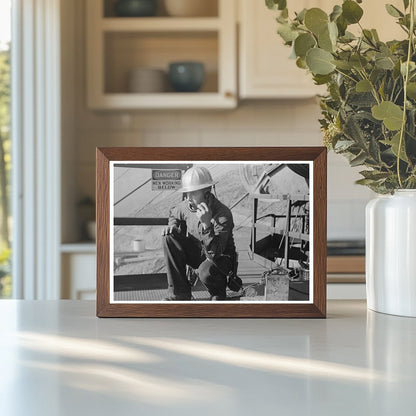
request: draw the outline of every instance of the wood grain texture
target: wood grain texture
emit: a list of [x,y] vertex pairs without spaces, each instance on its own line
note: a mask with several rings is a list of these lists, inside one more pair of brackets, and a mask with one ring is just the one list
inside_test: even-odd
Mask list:
[[322,317],[326,317],[326,284],[327,238],[326,240],[327,232],[327,149],[320,146],[320,152],[314,160],[313,167],[313,185],[314,183],[313,194],[314,214],[313,221],[313,254],[314,276],[314,304],[318,309],[322,315]]
[[[326,183],[327,179],[326,166],[326,148],[322,147],[240,147],[236,148],[222,147],[162,148],[137,147],[133,148],[98,148],[96,153],[97,159],[97,278],[97,317],[142,317],[247,318],[326,318],[326,197]],[[110,304],[110,269],[109,258],[110,242],[109,238],[110,220],[109,200],[110,184],[110,161],[199,161],[227,161],[313,161],[313,257],[314,273],[313,304],[297,304],[291,303],[279,304],[267,303],[257,304],[235,302],[225,304],[220,302],[206,303],[191,302],[187,303],[133,304]]]
[[96,216],[97,238],[96,242],[97,260],[96,271],[97,269],[97,280],[96,284],[97,290],[97,316],[102,316],[109,304],[110,279],[109,260],[109,249],[110,245],[109,234],[110,223],[109,200],[110,195],[109,178],[109,158],[97,148],[96,153]]
[[361,274],[365,274],[365,256],[328,256],[327,272],[330,273],[355,274],[353,273]]

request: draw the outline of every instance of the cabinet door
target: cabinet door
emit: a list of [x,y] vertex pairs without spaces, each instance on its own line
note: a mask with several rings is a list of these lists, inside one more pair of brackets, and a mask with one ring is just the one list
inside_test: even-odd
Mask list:
[[62,272],[62,299],[83,300],[91,300],[95,299],[96,285],[96,255],[92,253],[64,253],[61,258]]
[[[282,39],[277,34],[276,11],[268,10],[263,0],[238,0],[240,27],[239,52],[239,89],[241,98],[302,98],[324,93],[326,88],[314,85],[310,74],[296,66],[295,61],[289,58],[292,50],[283,44]],[[393,18],[386,11],[384,3],[377,0],[366,0],[360,5],[364,10],[364,15],[361,22],[362,26],[368,28],[376,28],[382,41],[386,41],[395,38],[403,38],[403,33]],[[304,8],[319,7],[329,13],[335,4],[342,4],[342,0],[299,0],[288,4],[290,12],[299,11]],[[388,2],[395,5],[400,9],[404,9],[402,0],[392,0]],[[352,25],[347,29],[358,35],[360,31],[359,25]]]
[[[277,24],[275,18],[278,12],[267,9],[264,1],[239,0],[240,32],[239,64],[240,72],[239,88],[241,98],[301,98],[310,97],[322,92],[322,88],[315,86],[310,75],[304,70],[297,67],[295,61],[289,58],[292,50],[284,44],[277,32]],[[327,11],[333,7],[324,7],[329,0],[322,1],[312,0],[300,0],[296,2],[296,10],[313,7],[320,7]]]

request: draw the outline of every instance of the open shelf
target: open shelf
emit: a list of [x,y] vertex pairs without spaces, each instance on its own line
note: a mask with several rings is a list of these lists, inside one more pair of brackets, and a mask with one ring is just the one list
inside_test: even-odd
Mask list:
[[155,31],[163,32],[170,31],[196,31],[218,30],[220,27],[220,20],[213,17],[209,18],[182,18],[162,17],[158,18],[111,18],[103,19],[101,23],[101,27],[103,31],[136,31],[140,32]]
[[[148,68],[164,70],[167,80],[169,64],[178,61],[197,61],[203,63],[205,68],[205,80],[201,90],[193,95],[203,93],[218,93],[218,40],[216,32],[191,33],[183,32],[144,33],[140,32],[113,32],[105,34],[104,43],[105,65],[105,81],[104,94],[116,94],[131,93],[128,88],[129,71],[139,68]],[[167,81],[165,93],[175,93]],[[185,94],[181,93],[176,99],[181,98]]]
[[215,109],[220,108],[234,108],[235,106],[232,100],[223,100],[215,93],[187,93],[143,94],[129,94],[104,94],[100,100],[100,108],[105,109],[113,108],[124,109],[158,109],[162,108],[181,109],[195,109],[210,108]]
[[[115,17],[113,11],[113,1],[89,0],[86,5],[87,9],[87,97],[88,107],[92,109],[165,109],[169,108],[188,109],[220,109],[235,108],[237,104],[236,44],[235,3],[228,0],[212,0],[218,11],[215,16],[189,17],[170,17],[162,10],[156,17]],[[198,92],[186,93],[174,91],[168,80],[169,63],[184,61],[200,62],[204,65],[205,73],[204,83]],[[144,68],[165,71],[166,85],[159,88],[133,88],[129,87],[130,72]]]

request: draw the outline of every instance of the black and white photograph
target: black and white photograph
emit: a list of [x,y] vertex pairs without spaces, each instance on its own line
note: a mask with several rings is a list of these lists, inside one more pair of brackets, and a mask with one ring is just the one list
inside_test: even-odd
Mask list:
[[266,161],[256,162],[212,161],[118,161],[110,161],[110,303],[181,303],[185,302],[234,303],[313,303],[313,186],[313,163],[308,161]]

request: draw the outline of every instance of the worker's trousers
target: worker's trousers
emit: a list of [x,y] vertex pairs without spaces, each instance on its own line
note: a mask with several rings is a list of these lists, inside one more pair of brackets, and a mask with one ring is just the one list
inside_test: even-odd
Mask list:
[[225,300],[227,281],[226,275],[232,270],[232,260],[227,256],[220,256],[215,259],[215,264],[206,258],[202,252],[200,242],[192,236],[185,236],[183,233],[175,232],[164,237],[163,241],[165,260],[167,269],[168,293],[186,299],[191,299],[191,287],[186,274],[186,266],[188,265],[197,271],[199,278],[207,288],[211,296],[217,296]]

